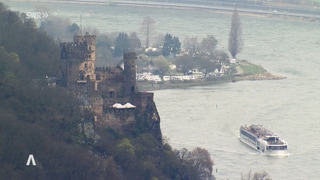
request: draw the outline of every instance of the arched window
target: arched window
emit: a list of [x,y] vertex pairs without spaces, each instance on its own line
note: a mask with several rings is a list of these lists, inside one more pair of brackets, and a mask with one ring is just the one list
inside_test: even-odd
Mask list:
[[108,91],[108,97],[111,98],[116,98],[117,94],[116,96],[116,92],[114,88],[110,88]]
[[112,98],[114,97],[114,92],[113,91],[109,91],[109,97]]
[[133,85],[131,88],[131,93],[134,93],[135,87]]
[[80,71],[79,74],[79,80],[86,80],[84,79],[85,77],[84,72],[82,71]]

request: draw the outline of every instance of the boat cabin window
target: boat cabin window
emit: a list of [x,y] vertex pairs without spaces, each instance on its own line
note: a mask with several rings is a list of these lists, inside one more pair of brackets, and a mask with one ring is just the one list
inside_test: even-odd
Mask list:
[[246,131],[241,129],[241,134],[242,134],[252,140],[254,141],[258,140],[256,139],[258,138],[253,135],[247,132]]
[[267,140],[270,141],[278,141],[280,139],[278,137],[274,136],[270,137],[268,137]]
[[287,150],[287,146],[267,146],[267,150]]

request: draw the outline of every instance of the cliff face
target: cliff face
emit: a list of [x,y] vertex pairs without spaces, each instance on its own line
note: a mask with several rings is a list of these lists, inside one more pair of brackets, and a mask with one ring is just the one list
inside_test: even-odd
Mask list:
[[[138,136],[139,134],[148,133],[152,134],[157,140],[160,146],[162,143],[162,136],[160,126],[160,117],[153,99],[153,93],[143,92],[139,92],[137,93],[133,93],[130,98],[121,98],[106,100],[102,102],[100,97],[90,101],[98,103],[91,103],[94,105],[83,108],[83,111],[88,114],[84,120],[83,120],[80,131],[84,133],[87,138],[94,139],[94,143],[98,141],[100,136],[96,132],[99,128],[100,130],[107,129],[112,129],[117,132],[121,134],[125,134],[134,136]],[[124,103],[116,103],[121,102],[129,102],[133,105],[129,107]]]
[[140,117],[136,118],[141,121],[145,121],[145,122],[147,126],[147,130],[152,134],[153,134],[156,139],[162,144],[162,135],[160,127],[160,117],[159,115],[154,101],[150,102],[149,102],[148,106],[148,110],[141,113],[140,112]]

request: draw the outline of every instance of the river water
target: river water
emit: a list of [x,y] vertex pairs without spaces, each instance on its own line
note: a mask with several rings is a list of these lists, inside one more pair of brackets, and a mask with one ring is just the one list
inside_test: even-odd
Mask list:
[[[288,77],[284,80],[262,81],[245,81],[215,85],[168,90],[155,91],[155,101],[161,117],[161,131],[171,145],[177,149],[185,147],[191,150],[198,146],[207,149],[210,153],[215,164],[213,173],[217,179],[241,179],[241,173],[267,171],[273,180],[291,179],[289,180],[319,179],[320,175],[320,83],[319,79],[320,75],[320,24],[315,22],[309,22],[297,20],[241,16],[244,43],[245,47],[238,57],[262,66],[273,74]],[[83,18],[83,25],[97,28],[101,33],[108,32],[139,32],[143,18],[147,16],[153,17],[156,22],[156,34],[170,33],[179,37],[181,41],[186,37],[196,37],[200,40],[208,34],[215,36],[219,42],[218,48],[226,51],[231,15],[229,14],[217,14],[209,11],[189,10],[159,9],[132,7],[123,7],[95,5],[17,3],[11,2],[10,8],[24,12],[33,11],[36,5],[46,6],[56,15],[64,18],[68,18],[77,23],[79,22],[79,13]],[[239,127],[246,124],[261,124],[268,129],[277,133],[288,142],[290,155],[286,157],[268,157],[254,151],[241,143],[238,138]]]

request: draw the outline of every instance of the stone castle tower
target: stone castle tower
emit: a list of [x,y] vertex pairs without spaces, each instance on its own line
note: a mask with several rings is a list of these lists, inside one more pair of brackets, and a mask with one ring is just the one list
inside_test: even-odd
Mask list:
[[[160,119],[153,98],[153,93],[147,92],[138,92],[136,81],[136,63],[137,57],[135,52],[124,53],[123,58],[123,69],[120,65],[113,67],[95,67],[96,55],[96,36],[88,33],[84,35],[74,35],[73,42],[65,42],[60,44],[60,51],[61,55],[60,66],[61,84],[77,97],[83,109],[90,109],[94,115],[94,122],[97,126],[106,127],[110,127],[120,129],[125,126],[135,127],[131,124],[137,122],[136,115],[138,114],[149,122],[149,127],[155,131],[157,138],[161,140],[161,135],[159,123]],[[127,106],[119,108],[115,107],[116,104],[130,104]]]
[[[84,36],[74,35],[74,42],[61,43],[60,46],[61,51],[62,75],[62,82],[65,87],[69,88],[73,88],[75,83],[80,84],[86,84],[90,80],[94,80],[95,78],[94,74],[95,68],[95,51],[96,47],[95,46],[96,36],[86,33]],[[85,91],[84,87],[80,88]]]
[[126,97],[137,92],[136,81],[136,66],[135,62],[137,58],[136,53],[132,52],[124,54],[124,66],[123,70],[120,66],[114,67],[95,67],[96,53],[96,36],[86,33],[84,36],[80,35],[74,35],[73,42],[60,43],[61,55],[61,68],[62,84],[76,94],[76,96],[95,96],[99,94],[112,98],[121,97]]
[[124,93],[125,95],[129,95],[132,93],[133,93],[137,92],[136,83],[136,66],[135,62],[137,58],[135,53],[127,53],[125,54],[124,55],[124,78],[125,84]]

